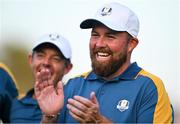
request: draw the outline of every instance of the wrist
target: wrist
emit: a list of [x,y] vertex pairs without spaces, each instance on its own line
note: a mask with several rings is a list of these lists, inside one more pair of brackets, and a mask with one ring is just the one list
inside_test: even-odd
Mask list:
[[50,119],[55,118],[59,118],[57,117],[61,114],[59,113],[51,115],[49,115],[43,114],[43,116]]
[[112,124],[112,121],[103,116],[102,116],[97,120],[96,121],[97,124],[105,123]]
[[42,118],[41,123],[53,123],[57,122],[58,116],[59,118],[60,113],[52,115],[43,114],[43,120]]

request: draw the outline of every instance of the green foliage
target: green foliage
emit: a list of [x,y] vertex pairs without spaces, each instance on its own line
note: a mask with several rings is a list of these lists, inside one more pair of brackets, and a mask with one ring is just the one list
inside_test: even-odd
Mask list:
[[30,67],[28,63],[28,52],[26,48],[18,46],[18,47],[11,44],[7,44],[4,49],[6,50],[2,52],[5,54],[5,57],[3,58],[0,57],[2,62],[8,66],[14,75],[18,84],[20,94],[23,93],[27,92],[29,89],[33,87],[34,81],[33,83],[33,78],[32,73]]

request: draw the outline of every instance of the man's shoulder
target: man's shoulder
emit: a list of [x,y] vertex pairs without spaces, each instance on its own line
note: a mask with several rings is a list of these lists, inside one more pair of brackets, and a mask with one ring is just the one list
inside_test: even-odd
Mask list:
[[139,77],[143,77],[146,81],[151,82],[157,89],[157,90],[161,91],[162,89],[165,90],[164,84],[162,80],[160,80],[162,79],[158,77],[158,76],[147,71],[142,69],[139,73],[138,75]]
[[0,68],[1,72],[0,70],[1,74],[3,73],[4,75],[8,75],[12,77],[14,77],[11,71],[10,70],[5,64],[1,63],[0,64]]
[[74,86],[75,85],[77,87],[86,81],[89,77],[91,73],[91,71],[90,71],[83,73],[79,75],[73,77],[69,79],[67,83],[66,82],[66,86],[68,84],[69,85],[73,85]]
[[84,72],[84,73],[77,75],[70,79],[71,80],[82,79],[86,79],[89,75],[91,72],[92,71],[87,71],[89,72]]
[[147,71],[143,69],[139,72],[138,76],[145,76],[143,77],[148,78],[155,82],[162,82],[162,81],[158,76]]
[[19,87],[18,86],[15,78],[11,71],[5,64],[1,63],[0,64],[0,78],[1,82],[0,80],[0,85],[4,87],[6,91],[8,91],[11,95],[13,98],[17,96],[18,95],[18,91]]

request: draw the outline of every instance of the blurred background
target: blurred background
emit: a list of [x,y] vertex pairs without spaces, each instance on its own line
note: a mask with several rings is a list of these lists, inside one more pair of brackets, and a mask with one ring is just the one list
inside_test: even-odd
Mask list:
[[[70,41],[72,47],[73,55],[72,61],[74,66],[72,70],[64,79],[64,83],[70,78],[87,71],[91,70],[91,65],[89,55],[89,46],[88,48],[90,34],[90,30],[83,30],[79,28],[79,24],[83,19],[91,17],[101,5],[110,1],[111,0],[0,0],[0,61],[6,64],[12,71],[15,76],[18,83],[20,93],[26,93],[33,85],[33,80],[31,70],[28,63],[28,55],[31,51],[31,49],[35,40],[42,35],[47,33],[54,32],[60,33]],[[132,62],[137,61],[140,66],[152,73],[160,77],[163,81],[172,103],[174,107],[175,115],[175,122],[180,122],[180,0],[112,0],[118,2],[119,2],[129,7],[138,15],[140,22],[139,45],[134,51],[132,58]]]

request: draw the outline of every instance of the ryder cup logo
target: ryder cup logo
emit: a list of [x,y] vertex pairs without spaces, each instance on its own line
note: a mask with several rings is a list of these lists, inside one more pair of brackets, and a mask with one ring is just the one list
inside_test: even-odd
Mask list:
[[125,100],[121,100],[118,102],[117,109],[122,112],[128,109],[129,107],[129,101]]
[[54,41],[58,39],[59,39],[59,35],[53,34],[49,34],[49,38]]
[[104,7],[101,12],[102,17],[103,16],[110,15],[112,10],[112,8],[108,7]]

